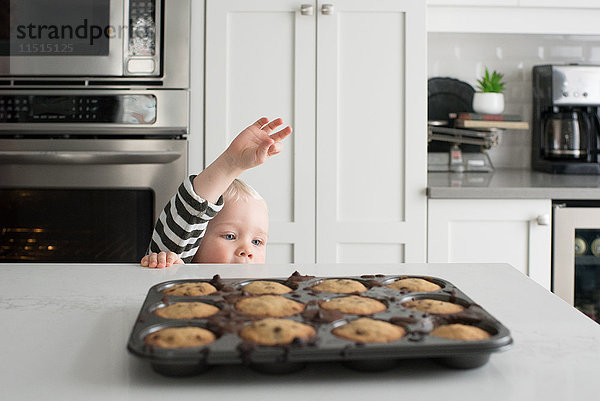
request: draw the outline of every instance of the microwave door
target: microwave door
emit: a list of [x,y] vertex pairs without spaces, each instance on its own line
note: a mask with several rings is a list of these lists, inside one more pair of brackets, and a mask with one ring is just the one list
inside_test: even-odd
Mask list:
[[1,4],[9,4],[11,21],[8,55],[6,48],[0,56],[0,74],[14,76],[123,76],[123,57],[129,34],[125,20],[124,0],[59,0],[52,2],[45,0],[0,0]]

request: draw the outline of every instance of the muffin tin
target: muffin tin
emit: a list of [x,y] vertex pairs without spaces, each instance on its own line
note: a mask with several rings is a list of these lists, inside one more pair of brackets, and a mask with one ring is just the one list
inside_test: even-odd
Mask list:
[[[165,281],[150,288],[131,333],[127,347],[130,352],[149,361],[157,372],[171,376],[198,374],[213,365],[242,364],[261,371],[282,373],[296,370],[311,362],[340,361],[353,368],[364,370],[381,370],[393,367],[398,360],[413,358],[432,358],[451,368],[476,368],[488,362],[491,353],[508,349],[513,342],[508,329],[451,283],[439,278],[414,275],[365,275],[358,277],[324,277],[304,276],[296,272],[286,279],[222,279],[216,274],[211,280],[193,279]],[[288,345],[266,346],[251,343],[240,338],[237,333],[245,325],[262,318],[246,315],[235,309],[235,302],[244,297],[254,296],[244,292],[244,285],[257,280],[278,282],[290,287],[294,291],[280,296],[306,304],[305,311],[287,318],[314,326],[317,335],[309,341],[295,341]],[[379,300],[387,306],[387,310],[366,316],[399,325],[406,330],[406,335],[401,339],[387,343],[359,343],[337,337],[331,333],[332,329],[364,316],[320,309],[319,304],[325,300],[352,295],[318,292],[311,288],[323,280],[336,278],[354,279],[363,283],[368,289],[359,295]],[[166,349],[145,344],[144,337],[162,328],[192,326],[208,329],[216,335],[217,341],[201,347]],[[211,303],[221,309],[215,316],[199,319],[173,319],[161,318],[152,312],[158,308],[177,302],[187,301]],[[490,339],[473,341],[452,340],[430,336],[429,332],[440,324],[462,323],[476,326],[490,333]],[[402,302],[426,298],[461,304],[465,308],[462,312],[444,315],[421,312],[403,307]],[[176,284],[199,281],[211,283],[218,291],[204,296],[179,296],[165,295],[162,291]],[[438,284],[442,289],[430,292],[410,292],[388,288],[384,285],[403,278],[421,278]]]

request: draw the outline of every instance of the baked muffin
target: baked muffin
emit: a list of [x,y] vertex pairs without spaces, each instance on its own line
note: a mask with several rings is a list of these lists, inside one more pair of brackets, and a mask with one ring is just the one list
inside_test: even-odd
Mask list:
[[177,284],[162,291],[165,295],[180,296],[201,296],[208,295],[217,291],[217,289],[212,285],[208,283],[204,282],[191,282],[185,283]]
[[486,331],[474,326],[461,324],[449,324],[440,326],[431,331],[430,335],[449,339],[470,341],[490,339],[491,334]]
[[322,309],[331,310],[336,310],[343,313],[364,315],[377,313],[386,310],[386,305],[380,301],[370,298],[354,295],[351,296],[336,298],[324,302],[320,305]]
[[346,294],[358,292],[363,292],[368,289],[360,282],[355,280],[347,279],[328,279],[323,281],[317,285],[312,287],[312,289],[321,292],[337,293]]
[[407,290],[411,292],[424,292],[435,291],[441,289],[440,286],[430,281],[418,278],[407,278],[398,280],[386,285],[387,287],[398,290]]
[[220,309],[215,306],[201,302],[178,302],[167,306],[159,308],[154,311],[154,314],[162,318],[177,319],[188,319],[203,318],[211,316],[217,313]]
[[401,304],[407,308],[429,313],[440,314],[451,314],[460,312],[464,310],[463,306],[453,303],[438,300],[430,299],[419,299],[421,300],[410,301]]
[[317,334],[314,328],[308,325],[288,319],[266,318],[261,320],[253,322],[245,327],[239,332],[239,336],[244,339],[263,345],[278,345],[289,344],[296,338],[300,338],[306,341]]
[[305,305],[304,304],[276,295],[263,295],[244,298],[236,302],[235,307],[240,312],[250,315],[257,316],[280,317],[290,316],[298,313],[305,309]]
[[363,343],[385,343],[397,340],[403,337],[406,333],[404,329],[400,327],[390,323],[378,320],[367,318],[359,318],[347,324],[335,328],[331,331],[336,336],[350,340]]
[[291,292],[292,289],[280,283],[272,281],[254,281],[241,288],[246,292],[255,295],[274,294],[279,295]]
[[216,338],[213,333],[205,329],[197,327],[178,327],[174,328],[167,328],[159,330],[146,336],[144,340],[146,344],[164,348],[180,348],[199,347],[214,342]]

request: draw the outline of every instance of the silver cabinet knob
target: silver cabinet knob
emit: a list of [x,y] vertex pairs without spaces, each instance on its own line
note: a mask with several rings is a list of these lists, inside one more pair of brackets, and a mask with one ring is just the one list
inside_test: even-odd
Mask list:
[[313,14],[313,5],[309,4],[302,4],[300,8],[301,15],[312,16]]
[[550,216],[547,214],[543,214],[545,215],[539,215],[536,220],[538,225],[540,225],[545,226],[550,225]]
[[321,13],[324,15],[333,15],[334,11],[334,8],[333,4],[323,4],[321,9]]

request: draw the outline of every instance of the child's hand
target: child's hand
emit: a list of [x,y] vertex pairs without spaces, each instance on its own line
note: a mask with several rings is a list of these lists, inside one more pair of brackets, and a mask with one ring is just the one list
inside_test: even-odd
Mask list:
[[270,134],[274,129],[283,124],[283,120],[279,118],[270,122],[267,118],[263,117],[250,126],[243,130],[233,141],[225,152],[225,154],[232,166],[244,170],[255,167],[264,163],[270,157],[280,152],[283,148],[281,141],[287,137],[292,131],[291,127],[287,126],[277,132]]
[[291,134],[292,129],[288,126],[272,134],[271,133],[274,129],[283,124],[283,120],[279,118],[270,122],[264,117],[245,129],[235,138],[227,149],[212,163],[195,177],[193,181],[193,187],[196,194],[206,200],[215,203],[235,178],[246,170],[262,164],[270,157],[280,152],[283,148],[281,141]]
[[174,264],[184,264],[184,262],[180,259],[178,255],[173,252],[162,252],[158,253],[153,253],[149,255],[144,256],[141,261],[141,266],[145,267],[154,268],[161,268],[168,267]]

